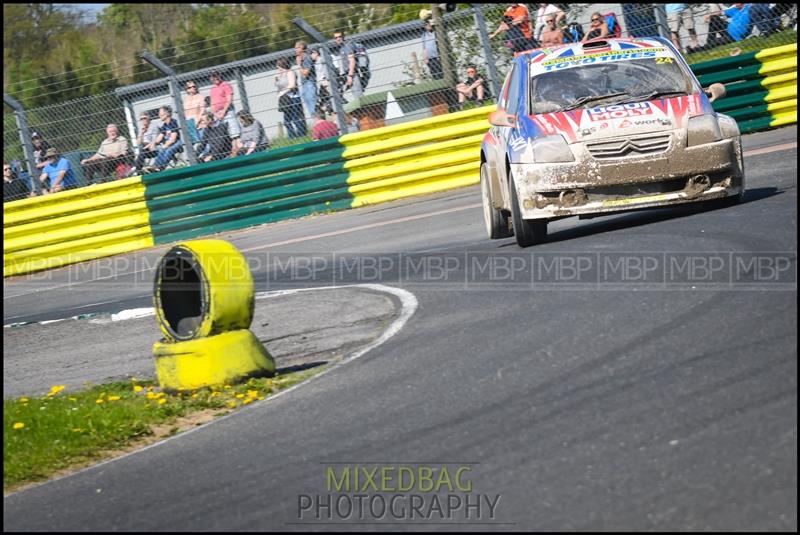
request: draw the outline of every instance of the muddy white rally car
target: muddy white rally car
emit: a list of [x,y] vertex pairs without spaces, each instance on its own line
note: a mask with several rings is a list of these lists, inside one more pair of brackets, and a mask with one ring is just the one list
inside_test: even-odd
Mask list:
[[734,119],[714,111],[710,102],[725,95],[725,87],[718,83],[704,90],[686,63],[670,42],[660,38],[638,39],[602,39],[525,52],[516,57],[504,83],[496,111],[490,117],[491,128],[482,141],[480,175],[485,223],[490,238],[514,237],[523,248],[545,240],[548,220],[569,216],[590,217],[607,213],[718,199],[727,204],[740,201],[745,186],[740,132]]

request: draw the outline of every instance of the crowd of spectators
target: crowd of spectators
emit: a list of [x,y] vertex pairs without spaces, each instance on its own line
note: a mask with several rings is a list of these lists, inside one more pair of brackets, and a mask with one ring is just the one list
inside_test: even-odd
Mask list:
[[[200,163],[252,154],[271,147],[263,126],[248,110],[237,111],[234,105],[234,89],[217,70],[209,75],[211,85],[209,95],[203,95],[194,79],[187,81],[182,101],[189,140],[184,140],[177,119],[168,105],[158,109],[158,123],[147,111],[138,115],[136,141],[132,145],[113,123],[106,126],[106,136],[95,153],[79,161],[87,184],[165,169],[184,148],[184,142],[192,143]],[[783,29],[782,16],[789,14],[791,26],[796,24],[796,4],[756,4],[736,3],[728,6],[721,4],[667,4],[663,6],[672,41],[678,49],[690,54],[741,41],[754,34],[768,36]],[[339,127],[329,119],[334,112],[331,84],[319,50],[300,40],[295,43],[293,63],[289,58],[279,58],[274,82],[283,126],[289,139],[309,138],[317,140],[339,135]],[[622,34],[615,13],[592,12],[586,32],[577,21],[570,21],[568,4],[539,3],[534,11],[523,3],[508,4],[489,39],[502,36],[503,44],[513,52]],[[334,32],[334,72],[343,103],[362,97],[370,76],[368,55],[363,45],[348,38],[344,31]],[[71,164],[37,132],[32,132],[33,158],[43,192],[50,193],[74,187],[78,184]],[[452,89],[460,108],[468,101],[479,105],[492,98],[487,81],[474,65],[467,65],[465,79]],[[434,23],[429,10],[426,15],[422,20],[421,56],[431,78],[438,81],[444,77]],[[629,37],[642,37],[658,33],[652,4],[622,4]],[[4,200],[32,195],[31,185],[17,177],[12,165],[4,164]],[[696,28],[699,17],[708,26],[704,44]],[[682,42],[681,32],[689,36],[688,43]]]

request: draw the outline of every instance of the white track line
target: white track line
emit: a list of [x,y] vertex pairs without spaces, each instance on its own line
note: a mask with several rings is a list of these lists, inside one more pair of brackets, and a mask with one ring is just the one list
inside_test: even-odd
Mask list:
[[343,286],[329,286],[256,293],[256,299],[282,296],[306,291],[340,289],[354,287],[360,287],[391,294],[399,298],[402,306],[400,314],[383,333],[378,339],[348,355],[340,361],[326,370],[287,389],[265,398],[250,405],[201,425],[142,448],[59,477],[37,484],[29,486],[22,490],[5,495],[4,498],[16,494],[47,485],[66,478],[76,476],[82,473],[102,467],[108,464],[164,444],[172,440],[184,437],[189,434],[246,411],[252,410],[314,381],[346,364],[359,358],[368,352],[384,343],[400,331],[418,308],[418,301],[412,293],[403,289],[377,284],[359,284]]

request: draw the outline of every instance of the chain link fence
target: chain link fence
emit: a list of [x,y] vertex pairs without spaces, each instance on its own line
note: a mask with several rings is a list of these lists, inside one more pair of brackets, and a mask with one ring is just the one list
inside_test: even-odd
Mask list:
[[[750,21],[742,29],[734,24],[736,13],[720,11],[724,6],[713,4],[686,5],[682,12],[667,12],[665,4],[565,4],[539,9],[544,4],[532,4],[523,25],[506,4],[477,5],[445,13],[445,4],[430,4],[420,11],[420,19],[393,25],[388,9],[342,28],[327,18],[324,10],[304,20],[295,19],[295,27],[281,30],[287,39],[307,42],[306,61],[293,48],[194,70],[192,61],[178,55],[160,58],[176,72],[171,86],[169,77],[121,87],[111,92],[45,107],[24,109],[29,133],[36,132],[43,141],[29,147],[40,163],[49,146],[69,160],[78,187],[89,185],[87,166],[80,163],[95,154],[106,136],[107,125],[114,124],[128,141],[128,152],[101,168],[92,165],[91,184],[170,166],[184,166],[249,152],[249,141],[255,138],[254,150],[262,150],[434,116],[493,102],[516,50],[532,48],[548,37],[547,18],[556,19],[563,41],[590,36],[596,28],[623,37],[662,35],[680,46],[690,63],[796,42],[796,4],[750,5]],[[143,114],[157,127],[161,127],[160,108],[185,108],[187,123],[177,135],[177,139],[191,138],[195,154],[181,148],[168,162],[139,142]],[[27,169],[20,133],[18,114],[4,109],[4,157],[25,187],[4,189],[4,201],[28,196],[36,184]],[[232,91],[232,106],[225,117],[213,116],[221,90],[210,77],[215,71]],[[200,107],[193,105],[189,93],[202,95]],[[354,64],[340,58],[341,50],[352,53]],[[250,35],[243,45],[257,50]],[[266,138],[258,143],[259,123]],[[301,69],[309,68],[309,75],[299,75]],[[324,27],[325,33],[312,31]]]

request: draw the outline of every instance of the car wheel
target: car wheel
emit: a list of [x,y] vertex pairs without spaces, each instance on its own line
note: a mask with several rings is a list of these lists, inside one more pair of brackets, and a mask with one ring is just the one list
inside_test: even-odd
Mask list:
[[547,219],[523,219],[521,215],[521,211],[515,186],[512,177],[509,186],[511,196],[512,214],[512,219],[515,237],[517,242],[520,247],[526,247],[544,242],[547,235]]
[[508,215],[501,211],[494,208],[491,201],[488,171],[485,161],[480,168],[480,177],[483,211],[487,233],[490,239],[509,238],[512,234],[509,227]]

